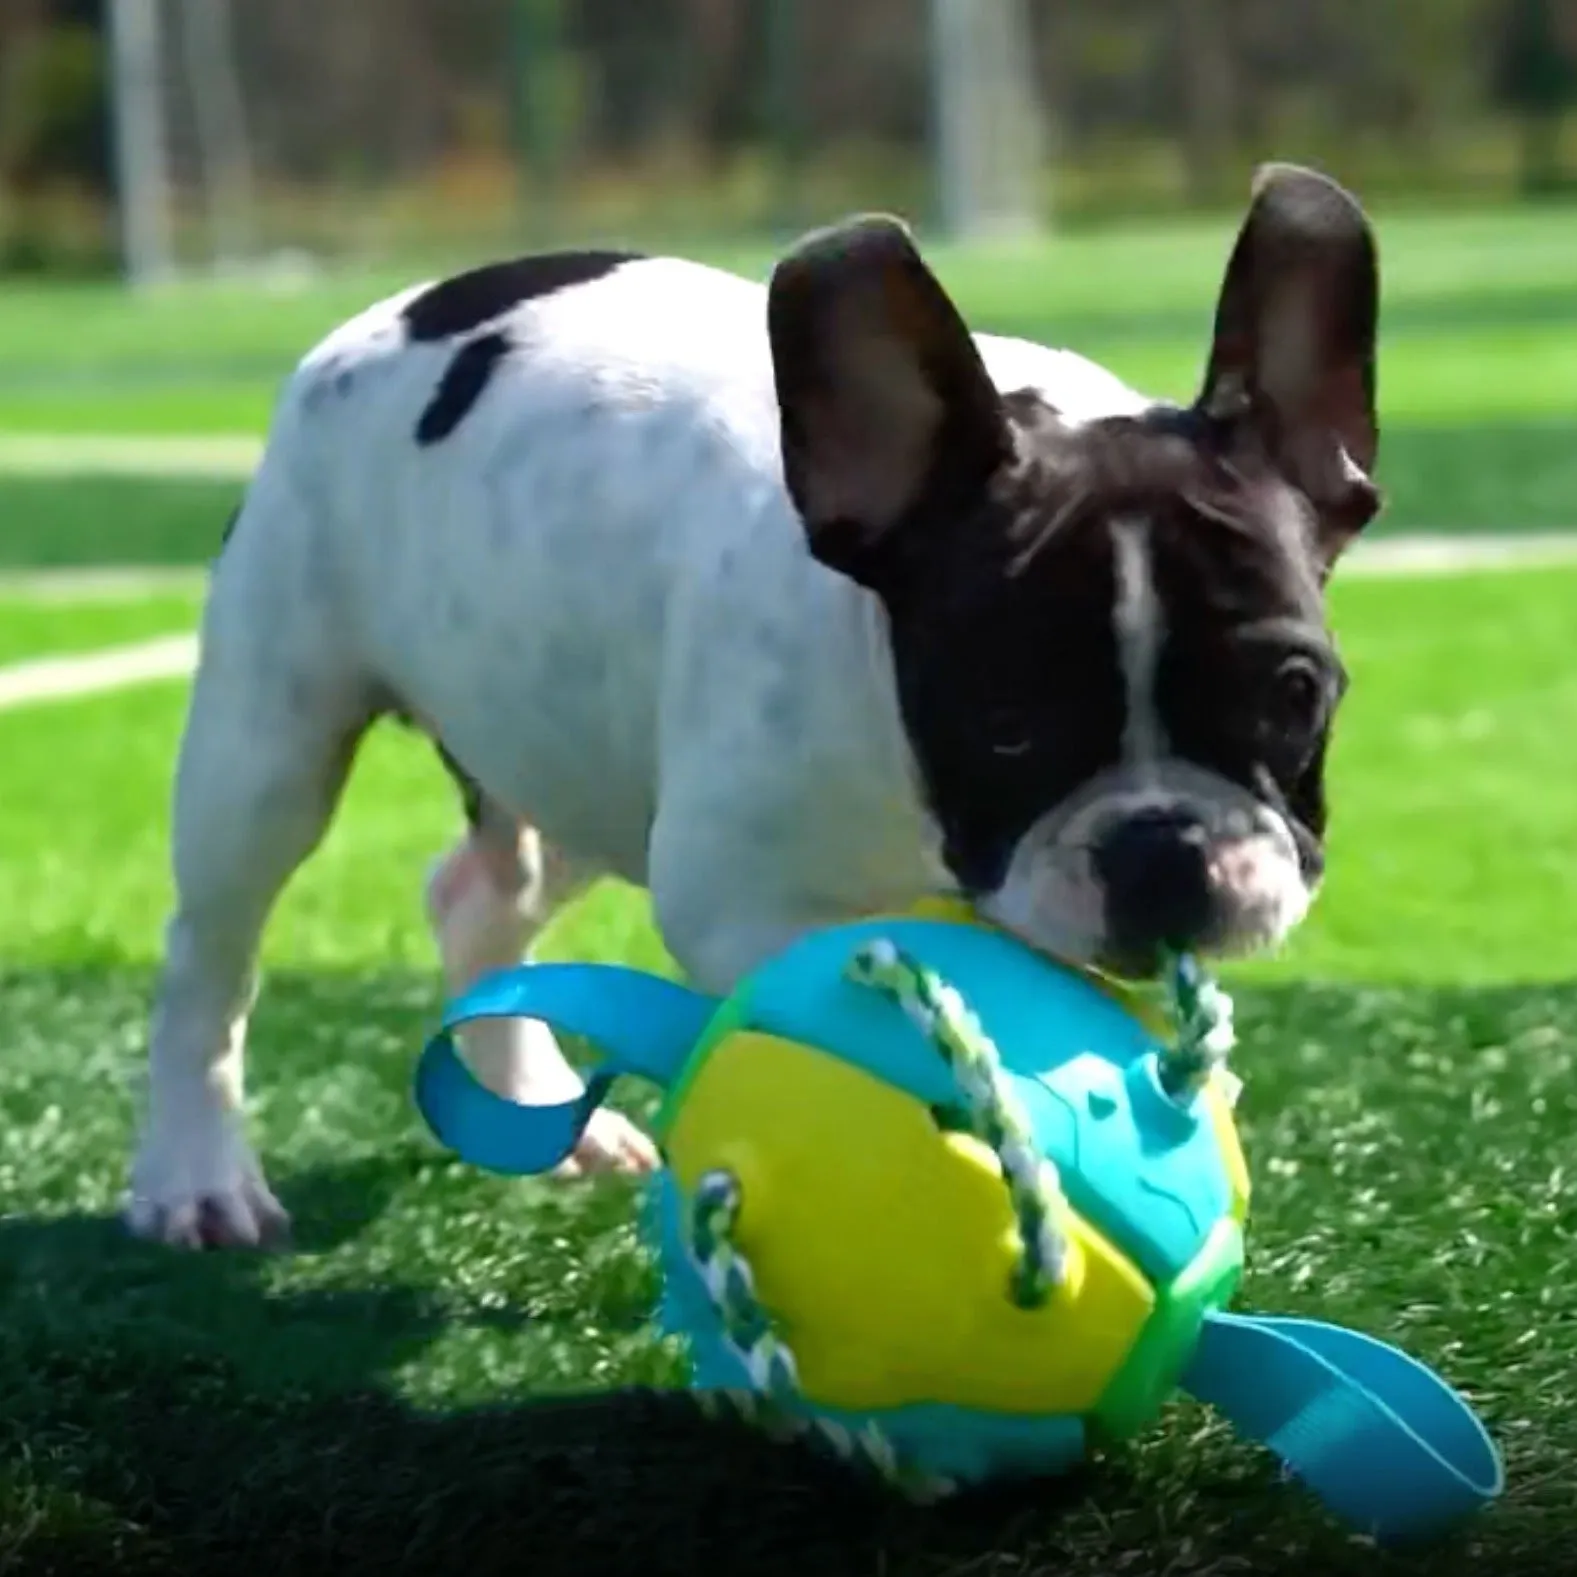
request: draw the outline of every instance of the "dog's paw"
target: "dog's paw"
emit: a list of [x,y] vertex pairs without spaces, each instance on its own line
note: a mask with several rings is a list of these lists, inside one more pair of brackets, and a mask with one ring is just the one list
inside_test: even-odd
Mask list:
[[290,1217],[272,1193],[251,1150],[233,1124],[224,1123],[220,1132],[203,1138],[192,1134],[173,1141],[145,1138],[133,1168],[130,1188],[122,1213],[128,1229],[137,1237],[188,1250],[234,1247],[263,1248],[280,1246],[289,1239]]
[[657,1148],[651,1139],[626,1117],[614,1110],[603,1108],[593,1114],[573,1153],[555,1169],[553,1176],[562,1179],[574,1179],[599,1174],[645,1175],[655,1170],[659,1164]]

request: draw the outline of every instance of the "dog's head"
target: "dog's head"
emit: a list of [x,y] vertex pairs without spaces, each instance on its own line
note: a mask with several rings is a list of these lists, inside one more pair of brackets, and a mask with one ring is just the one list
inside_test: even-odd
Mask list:
[[1135,976],[1152,972],[1168,947],[1231,955],[1274,944],[1302,918],[1323,872],[1325,746],[1345,680],[1324,620],[1324,584],[1340,552],[1377,512],[1374,356],[1378,287],[1375,242],[1358,203],[1322,175],[1276,165],[1262,171],[1226,270],[1201,392],[1193,404],[1072,423],[1038,390],[998,389],[961,318],[896,221],[865,218],[810,237],[775,270],[769,308],[786,481],[817,559],[876,593],[887,611],[899,704],[948,870],[984,913],[1060,955]]

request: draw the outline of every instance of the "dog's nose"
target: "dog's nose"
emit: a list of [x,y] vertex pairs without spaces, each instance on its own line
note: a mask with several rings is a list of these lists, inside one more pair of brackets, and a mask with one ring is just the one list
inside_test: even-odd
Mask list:
[[1108,930],[1120,950],[1147,957],[1162,947],[1183,948],[1193,945],[1206,930],[1211,914],[1208,837],[1203,821],[1183,807],[1164,806],[1143,809],[1114,822],[1099,839],[1093,851],[1094,868],[1104,891]]

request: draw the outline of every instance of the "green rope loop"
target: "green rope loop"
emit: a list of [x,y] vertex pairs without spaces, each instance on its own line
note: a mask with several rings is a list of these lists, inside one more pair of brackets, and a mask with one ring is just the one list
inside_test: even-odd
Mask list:
[[745,1362],[754,1390],[766,1396],[792,1400],[799,1393],[797,1370],[791,1351],[780,1341],[756,1298],[753,1275],[747,1262],[732,1241],[742,1201],[738,1181],[727,1171],[712,1171],[700,1178],[692,1208],[691,1252],[724,1327],[726,1337]]
[[1014,1303],[1023,1308],[1038,1307],[1064,1278],[1068,1246],[1056,1224],[1061,1193],[1056,1167],[1039,1152],[1029,1120],[1002,1068],[999,1051],[959,993],[936,974],[883,938],[859,948],[849,966],[850,978],[890,995],[936,1048],[954,1074],[963,1098],[962,1113],[970,1133],[986,1145],[1000,1166],[1018,1226],[1021,1253],[1010,1284]]
[[1159,1072],[1161,1085],[1174,1100],[1192,1099],[1216,1076],[1225,1073],[1225,1062],[1235,1044],[1232,1000],[1205,972],[1193,954],[1179,954],[1170,961],[1166,980],[1170,1014],[1175,1028],[1172,1042],[1160,1053]]
[[698,1392],[697,1403],[708,1416],[730,1414],[780,1440],[807,1440],[831,1451],[838,1459],[865,1467],[915,1501],[929,1502],[956,1491],[952,1481],[923,1472],[901,1458],[884,1432],[874,1422],[854,1430],[833,1420],[792,1410],[799,1396],[797,1365],[790,1350],[757,1300],[750,1266],[733,1241],[743,1197],[736,1177],[723,1170],[705,1173],[697,1185],[689,1223],[689,1251],[728,1341],[749,1375],[750,1389]]

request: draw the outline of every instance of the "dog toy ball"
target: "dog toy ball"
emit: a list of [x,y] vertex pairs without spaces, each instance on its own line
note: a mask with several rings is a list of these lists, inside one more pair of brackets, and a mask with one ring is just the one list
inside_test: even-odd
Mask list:
[[[1265,1444],[1341,1518],[1383,1541],[1429,1536],[1500,1493],[1498,1452],[1468,1405],[1437,1376],[1394,1348],[1333,1324],[1227,1312],[1241,1275],[1249,1183],[1234,1123],[1230,1003],[1187,957],[1172,969],[1172,1035],[1163,1037],[1136,1001],[968,917],[876,919],[815,932],[766,963],[721,1002],[655,976],[609,965],[537,964],[491,976],[450,1006],[418,1065],[416,1103],[435,1135],[468,1161],[511,1175],[546,1171],[565,1158],[618,1075],[641,1075],[667,1092],[655,1127],[663,1159],[651,1202],[663,1273],[662,1322],[688,1340],[694,1390],[709,1408],[731,1408],[784,1435],[809,1435],[921,1498],[1004,1476],[1054,1473],[1150,1425],[1178,1388],[1215,1407],[1244,1435]],[[527,1015],[588,1039],[602,1053],[581,1098],[558,1106],[522,1107],[486,1092],[457,1057],[452,1031],[473,1018]]]

